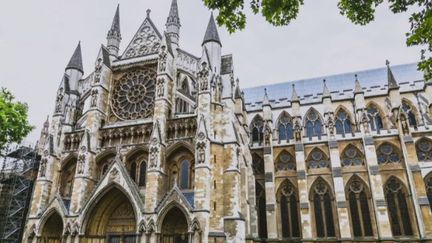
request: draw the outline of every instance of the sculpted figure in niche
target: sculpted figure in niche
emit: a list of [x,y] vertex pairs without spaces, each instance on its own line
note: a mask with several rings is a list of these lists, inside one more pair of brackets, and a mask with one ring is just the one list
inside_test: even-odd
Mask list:
[[96,64],[95,71],[95,77],[94,81],[95,83],[99,83],[100,81],[102,66],[101,64],[102,60],[101,58],[98,58],[97,62],[99,63]]
[[331,114],[328,115],[327,125],[329,132],[330,136],[334,136],[334,128],[335,124],[333,119],[333,115]]
[[160,78],[162,79],[158,79],[157,82],[157,95],[158,97],[162,97],[164,94],[164,79]]
[[157,158],[158,148],[154,147],[150,149],[150,160],[149,167],[151,168],[155,168],[157,165]]
[[166,61],[167,59],[166,46],[161,46],[159,54],[159,70],[160,72],[164,72],[166,69]]
[[78,166],[77,170],[78,174],[82,174],[84,172],[85,160],[86,159],[85,155],[80,155],[78,159]]
[[402,115],[400,116],[402,131],[404,135],[408,135],[409,133],[409,125],[407,120],[405,116],[406,115]]
[[203,62],[201,65],[201,69],[198,74],[200,89],[201,91],[205,91],[208,90],[208,82],[209,70],[206,62]]
[[363,110],[361,122],[365,133],[368,134],[369,132],[369,121],[368,116],[365,110]]
[[205,142],[201,142],[197,143],[198,154],[197,158],[198,164],[206,163],[205,162],[205,149],[206,145]]
[[63,93],[63,88],[61,88],[60,87],[59,92],[56,99],[56,107],[55,112],[60,112],[62,107],[64,94]]
[[269,146],[270,144],[271,129],[270,128],[267,123],[264,129],[264,137],[263,135],[264,140],[264,144],[265,146]]
[[294,125],[294,131],[295,141],[299,142],[300,140],[301,142],[301,125],[299,120],[297,119],[296,118]]
[[98,95],[98,90],[94,89],[96,90],[92,90],[91,97],[91,107],[96,107],[97,103]]
[[45,177],[46,172],[47,160],[46,158],[45,158],[41,160],[40,165],[40,177]]

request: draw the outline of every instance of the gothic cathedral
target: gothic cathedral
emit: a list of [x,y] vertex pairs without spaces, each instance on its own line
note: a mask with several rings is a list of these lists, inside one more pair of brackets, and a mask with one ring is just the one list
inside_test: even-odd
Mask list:
[[173,0],[164,30],[160,32],[151,19],[149,12],[125,50],[121,52],[120,12],[117,8],[105,45],[101,45],[91,73],[85,76],[79,43],[64,72],[56,96],[53,116],[44,125],[37,148],[42,157],[34,189],[23,242],[36,243],[134,243],[139,242],[156,243],[327,242],[432,242],[432,81],[425,81],[415,64],[392,66],[357,72],[242,89],[235,75],[232,54],[222,54],[222,45],[213,15],[207,25],[200,55],[193,55],[180,47],[180,22],[177,0]]

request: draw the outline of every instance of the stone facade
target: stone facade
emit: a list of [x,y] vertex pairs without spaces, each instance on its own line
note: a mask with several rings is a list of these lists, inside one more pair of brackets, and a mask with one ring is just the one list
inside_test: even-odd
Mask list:
[[[38,147],[42,157],[24,238],[25,242],[254,242],[258,241],[347,242],[388,242],[401,241],[426,242],[432,238],[432,220],[430,201],[432,190],[432,143],[430,139],[432,86],[430,82],[424,81],[412,65],[381,69],[349,75],[330,76],[322,83],[313,79],[241,90],[234,74],[232,55],[222,55],[222,47],[212,15],[203,39],[201,57],[194,56],[179,47],[180,29],[177,1],[173,0],[163,35],[154,25],[148,11],[145,19],[123,54],[118,53],[121,39],[119,8],[107,36],[107,45],[101,47],[92,72],[84,77],[80,44],[76,49],[66,69],[56,96],[54,113],[50,122],[45,124]],[[315,93],[317,83],[323,89],[323,93]]]

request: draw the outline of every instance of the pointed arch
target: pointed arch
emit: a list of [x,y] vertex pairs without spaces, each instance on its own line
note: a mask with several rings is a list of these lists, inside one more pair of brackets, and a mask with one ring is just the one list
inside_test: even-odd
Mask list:
[[426,191],[428,199],[431,209],[432,211],[432,172],[429,172],[429,174],[425,176],[424,181],[426,189]]
[[379,105],[372,101],[370,101],[367,105],[367,112],[369,120],[371,130],[380,133],[380,131],[384,129],[384,121],[385,115]]
[[263,141],[263,137],[264,119],[258,114],[256,114],[252,120],[250,124],[250,131],[252,139],[252,143],[257,143],[260,145],[261,145]]
[[318,137],[320,140],[323,133],[323,119],[321,115],[316,109],[312,107],[307,111],[305,116],[304,119],[305,135],[310,139],[308,140],[312,140],[313,137]]
[[188,143],[180,142],[175,145],[169,148],[167,152],[166,161],[166,165],[168,173],[168,183],[170,189],[174,185],[174,181],[179,185],[180,189],[192,189],[194,184],[194,174],[195,160],[194,153],[191,147]]
[[52,208],[46,212],[42,218],[39,228],[42,243],[43,242],[49,242],[60,243],[62,239],[64,232],[65,221],[64,218],[60,212],[54,208]]
[[[39,222],[39,226],[37,227],[39,235],[43,234],[43,230],[46,225],[47,222],[51,216],[55,214],[59,216],[61,218],[62,226],[66,225],[65,219],[65,215],[61,211],[54,207],[51,207],[43,213]],[[63,230],[62,231],[63,233]]]
[[432,141],[431,139],[426,137],[423,137],[418,140],[417,140],[415,144],[417,157],[419,161],[432,161]]
[[277,120],[277,126],[278,136],[279,142],[284,141],[289,142],[289,140],[294,138],[293,122],[292,118],[287,111],[282,111]]
[[146,171],[147,167],[148,153],[148,149],[139,148],[129,152],[125,157],[126,159],[126,167],[128,170],[130,174],[132,180],[139,186],[145,186]]
[[182,206],[175,202],[169,204],[165,209],[159,218],[158,223],[161,235],[162,242],[188,242],[190,236],[188,234],[191,223],[191,220],[188,213]]
[[388,208],[389,216],[390,223],[393,236],[410,236],[414,235],[414,228],[413,226],[415,222],[411,220],[413,218],[410,214],[412,207],[409,194],[406,187],[403,182],[396,177],[395,176],[391,176],[384,185],[384,191],[387,204]]
[[346,193],[346,198],[349,205],[349,210],[351,222],[351,227],[354,237],[368,237],[373,236],[372,221],[371,209],[372,207],[371,198],[371,194],[369,189],[367,185],[362,178],[355,174],[348,180],[345,191]]
[[312,149],[308,155],[306,162],[307,164],[307,168],[310,169],[329,168],[330,168],[330,161],[329,157],[324,151],[317,147],[316,147]]
[[310,192],[310,199],[313,210],[314,219],[315,223],[316,237],[321,238],[336,237],[335,220],[334,195],[330,186],[322,177],[318,177],[313,183]]
[[356,146],[354,144],[350,143],[345,147],[340,156],[341,156],[341,160],[342,166],[357,166],[364,165],[365,159],[364,153]]
[[392,143],[388,142],[383,142],[385,143],[380,144],[377,149],[377,154],[378,164],[380,165],[389,164],[402,163],[403,161],[403,157],[399,148]]
[[275,168],[276,172],[283,171],[295,171],[296,169],[296,163],[295,158],[291,153],[284,149],[277,155],[275,162]]
[[299,201],[298,192],[298,188],[293,185],[287,178],[281,184],[278,189],[276,194],[279,212],[279,222],[281,226],[282,238],[299,238],[301,235]]
[[185,217],[187,221],[187,225],[191,225],[192,221],[188,209],[176,201],[172,201],[167,204],[159,211],[159,215],[156,222],[156,230],[160,232],[162,231],[163,222],[167,215],[169,215],[170,211],[174,208],[180,210]]
[[406,114],[409,125],[415,128],[417,128],[419,119],[419,114],[416,107],[415,106],[411,101],[406,98],[402,98],[401,106],[402,112]]
[[73,188],[75,175],[76,171],[77,161],[77,157],[75,156],[69,156],[68,155],[67,160],[64,160],[61,166],[60,175],[60,185],[59,189],[60,195],[64,198],[70,199],[72,195]]
[[104,151],[96,156],[95,160],[97,168],[96,173],[97,178],[101,179],[105,174],[107,171],[109,167],[114,161],[114,159],[116,155],[116,151],[112,149]]
[[344,138],[346,134],[353,134],[354,129],[353,124],[354,124],[351,113],[344,106],[340,105],[336,110],[335,114],[335,124],[336,132],[337,134],[341,134]]

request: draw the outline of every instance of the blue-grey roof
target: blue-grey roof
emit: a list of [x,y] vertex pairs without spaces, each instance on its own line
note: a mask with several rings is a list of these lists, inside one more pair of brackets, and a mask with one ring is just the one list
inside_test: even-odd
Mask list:
[[[386,66],[381,68],[347,73],[300,80],[274,84],[266,85],[244,89],[246,108],[258,108],[263,101],[264,93],[264,88],[266,88],[269,99],[272,105],[280,105],[287,104],[292,95],[292,84],[295,84],[295,88],[297,93],[300,98],[301,103],[312,103],[321,101],[323,89],[323,79],[325,79],[333,100],[352,98],[355,85],[355,74],[356,74],[366,96],[382,95],[387,92],[388,75]],[[414,89],[419,89],[423,87],[423,73],[417,70],[417,63],[397,65],[391,67],[394,76],[400,87],[400,92],[408,91]]]

